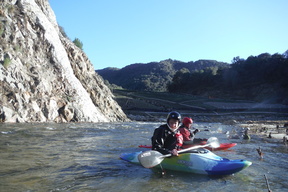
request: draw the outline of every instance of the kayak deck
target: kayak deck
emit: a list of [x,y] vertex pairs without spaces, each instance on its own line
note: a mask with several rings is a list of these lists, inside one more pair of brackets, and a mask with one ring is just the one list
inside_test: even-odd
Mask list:
[[[202,149],[196,152],[190,153],[183,153],[176,157],[176,156],[169,157],[164,159],[161,163],[162,168],[169,170],[179,171],[199,174],[210,175],[228,175],[236,173],[250,166],[252,162],[245,160],[230,160],[216,155],[210,151]],[[133,153],[124,153],[120,155],[120,158],[131,163],[138,164],[140,165],[140,163],[137,156],[143,152],[135,152]],[[160,168],[160,165],[156,166],[156,167]]]

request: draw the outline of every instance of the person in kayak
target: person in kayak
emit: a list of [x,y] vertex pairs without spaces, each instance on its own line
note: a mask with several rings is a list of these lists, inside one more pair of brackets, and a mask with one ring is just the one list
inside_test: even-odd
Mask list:
[[206,141],[208,139],[201,139],[195,138],[196,133],[200,132],[200,130],[198,129],[194,129],[192,128],[193,122],[192,118],[186,117],[184,117],[182,121],[182,125],[180,126],[179,130],[183,137],[183,144],[186,145],[190,144],[201,143],[202,141]]
[[152,138],[151,137],[152,143],[152,150],[156,150],[163,154],[169,154],[169,153],[173,155],[178,156],[178,152],[177,152],[181,147],[183,143],[183,137],[179,130],[178,129],[180,125],[181,119],[181,114],[175,111],[173,111],[168,114],[167,119],[167,123],[162,125],[155,129]]

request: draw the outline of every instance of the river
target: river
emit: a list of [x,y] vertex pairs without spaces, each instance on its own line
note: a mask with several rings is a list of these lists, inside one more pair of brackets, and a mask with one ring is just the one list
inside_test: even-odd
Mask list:
[[[218,123],[195,123],[194,127],[203,130],[195,136],[205,138],[216,136],[221,143],[238,142],[236,146],[226,151],[215,151],[216,154],[229,159],[244,159],[254,162],[251,166],[233,175],[218,177],[212,177],[208,176],[169,171],[163,176],[157,172],[127,162],[118,158],[121,153],[139,151],[138,144],[149,144],[154,129],[159,126],[162,122],[128,122],[126,123],[97,123],[41,124],[0,124],[0,191],[4,192],[67,191],[87,192],[92,191],[113,191],[117,192],[132,191],[142,192],[155,191],[206,191],[210,192],[237,191],[252,191],[259,192],[268,191],[264,175],[265,173],[272,192],[288,190],[288,148],[279,141],[253,136],[250,141],[244,141],[240,139],[229,139],[225,133],[228,131],[232,132],[239,129],[235,127]],[[260,158],[256,150],[260,146],[264,154],[264,159]],[[206,129],[211,131],[204,131]]]

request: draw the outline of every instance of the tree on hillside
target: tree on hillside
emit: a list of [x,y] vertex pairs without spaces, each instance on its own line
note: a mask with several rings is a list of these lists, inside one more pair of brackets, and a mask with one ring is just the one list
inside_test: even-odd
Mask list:
[[73,42],[76,46],[82,50],[83,50],[83,43],[79,40],[81,39],[75,38],[73,41]]
[[288,50],[285,50],[287,51],[283,53],[283,57],[287,59],[288,59]]
[[234,57],[232,61],[232,64],[240,63],[245,60],[243,59],[242,59],[238,56],[236,57]]
[[196,94],[200,94],[204,91],[214,86],[216,81],[221,77],[218,73],[218,67],[207,67],[206,69],[193,71],[191,74],[188,69],[182,69],[175,74],[173,78],[171,83],[167,87],[170,92],[179,92]]
[[61,34],[65,37],[69,39],[69,38],[65,31],[63,27],[58,24],[59,30]]
[[171,83],[167,84],[167,88],[169,92],[185,92],[185,91],[189,86],[190,72],[188,69],[184,68],[180,69],[182,70],[177,71],[173,78]]

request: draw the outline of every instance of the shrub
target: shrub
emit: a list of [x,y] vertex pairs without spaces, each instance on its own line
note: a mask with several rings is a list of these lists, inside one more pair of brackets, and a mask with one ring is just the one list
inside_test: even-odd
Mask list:
[[73,42],[74,44],[82,50],[84,49],[82,49],[83,47],[83,43],[79,40],[81,39],[75,38]]
[[59,30],[61,34],[65,37],[69,39],[63,27],[58,24]]
[[11,62],[11,59],[8,57],[7,56],[4,60],[3,65],[4,68],[7,69]]
[[2,34],[3,34],[5,29],[3,24],[4,23],[0,22],[0,36],[2,36]]

